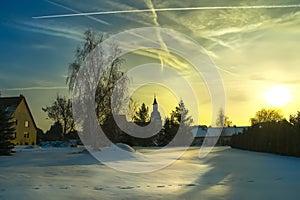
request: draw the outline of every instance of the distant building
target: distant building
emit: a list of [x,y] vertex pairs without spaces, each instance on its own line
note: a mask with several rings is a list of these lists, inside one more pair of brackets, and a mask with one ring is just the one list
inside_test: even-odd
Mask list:
[[127,133],[132,133],[137,137],[149,137],[158,133],[162,128],[162,121],[160,113],[158,110],[158,104],[156,98],[157,97],[154,97],[153,106],[152,112],[150,116],[150,121],[145,123],[131,122],[127,121],[125,115],[119,115],[115,116],[115,120],[116,120],[118,125],[121,129]]
[[242,133],[250,127],[248,126],[243,126],[223,127],[225,128],[220,127],[216,127],[198,126],[194,126],[192,130],[195,138],[193,142],[193,145],[201,145],[203,144],[209,146],[216,144],[217,145],[221,145],[223,146],[230,145],[232,135],[240,133]]
[[150,123],[153,124],[152,127],[155,131],[156,132],[160,131],[162,127],[162,121],[160,113],[158,110],[158,104],[156,99],[156,95],[155,97],[154,95],[153,108],[150,119]]
[[37,127],[29,107],[24,96],[22,95],[21,95],[17,97],[0,97],[0,106],[4,108],[8,113],[9,116],[11,116],[15,123],[15,132],[14,139],[10,141],[16,145],[34,145],[36,144],[37,136]]

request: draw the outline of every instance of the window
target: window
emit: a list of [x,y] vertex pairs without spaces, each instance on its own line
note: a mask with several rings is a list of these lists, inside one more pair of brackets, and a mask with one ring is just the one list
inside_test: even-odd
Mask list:
[[29,133],[28,132],[24,132],[24,138],[29,138]]
[[29,127],[29,121],[25,121],[24,125],[26,128]]

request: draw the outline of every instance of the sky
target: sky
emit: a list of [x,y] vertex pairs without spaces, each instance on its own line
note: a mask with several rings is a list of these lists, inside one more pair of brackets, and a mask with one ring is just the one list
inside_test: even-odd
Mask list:
[[[300,72],[299,68],[300,64],[300,3],[296,0],[267,0],[243,1],[229,0],[225,1],[217,0],[190,0],[186,1],[176,0],[169,1],[159,0],[113,0],[107,1],[97,0],[26,0],[22,1],[12,0],[0,0],[0,90],[2,96],[17,96],[21,94],[25,95],[38,127],[47,130],[52,122],[47,117],[42,108],[52,103],[57,94],[71,96],[66,84],[66,77],[68,70],[68,65],[74,60],[76,48],[83,44],[83,32],[88,29],[108,35],[112,35],[136,28],[151,27],[167,28],[184,34],[198,43],[205,51],[215,65],[222,80],[226,98],[226,114],[235,125],[249,125],[249,119],[262,107],[279,107],[286,117],[300,109]],[[155,56],[143,53],[136,53],[132,55],[127,55],[123,69],[133,69],[137,66],[153,63],[145,68],[130,71],[132,94],[139,104],[145,102],[150,108],[155,94],[164,117],[176,106],[177,101],[182,98],[194,119],[195,124],[211,125],[212,105],[211,92],[207,86],[205,80],[199,76],[194,76],[193,69],[185,70],[184,57],[182,62],[168,62],[173,59],[165,59],[163,69],[159,67],[162,61],[161,53],[154,52]],[[157,35],[157,41],[164,47],[164,41]],[[150,83],[143,83],[144,79],[149,79]]]

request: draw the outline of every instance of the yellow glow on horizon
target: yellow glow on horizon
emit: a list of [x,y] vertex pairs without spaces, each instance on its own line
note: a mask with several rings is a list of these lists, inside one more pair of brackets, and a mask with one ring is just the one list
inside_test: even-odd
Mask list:
[[269,106],[276,107],[280,107],[284,106],[290,102],[291,102],[291,97],[290,92],[288,88],[283,86],[273,86],[267,91],[263,94],[263,96],[265,100],[268,104]]

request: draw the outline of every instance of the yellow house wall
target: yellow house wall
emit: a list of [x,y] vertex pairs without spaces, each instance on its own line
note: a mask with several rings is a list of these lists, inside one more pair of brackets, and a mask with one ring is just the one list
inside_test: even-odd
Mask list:
[[[36,145],[37,131],[32,118],[31,117],[29,110],[28,110],[24,101],[23,99],[18,106],[12,117],[15,119],[13,120],[17,120],[16,123],[15,127],[16,131],[16,138],[11,141],[13,143],[16,145]],[[29,138],[24,137],[25,132],[29,133]],[[27,127],[25,127],[25,121],[27,121],[29,122],[29,126]]]

